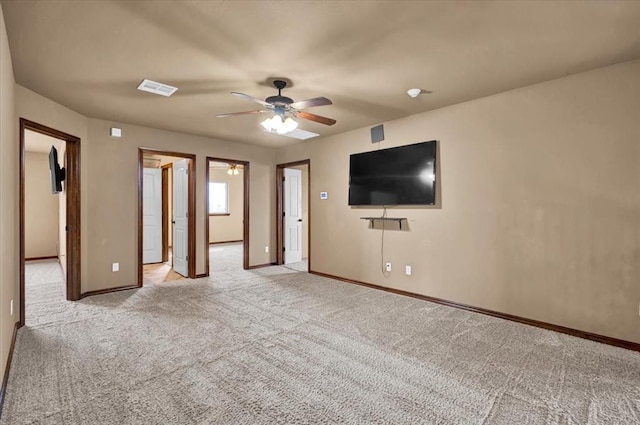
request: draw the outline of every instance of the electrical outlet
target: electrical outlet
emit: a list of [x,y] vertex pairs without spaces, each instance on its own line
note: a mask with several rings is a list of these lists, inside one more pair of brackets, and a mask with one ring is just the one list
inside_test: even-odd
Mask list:
[[13,316],[13,300],[14,299],[10,300],[10,316]]
[[269,246],[265,246],[265,253],[269,253]]
[[118,272],[119,270],[119,263],[113,263],[112,266],[112,272]]
[[405,274],[409,276],[413,275],[412,274],[412,266],[410,265],[405,265]]
[[385,266],[385,271],[387,272],[391,272],[392,268],[391,262],[387,262]]

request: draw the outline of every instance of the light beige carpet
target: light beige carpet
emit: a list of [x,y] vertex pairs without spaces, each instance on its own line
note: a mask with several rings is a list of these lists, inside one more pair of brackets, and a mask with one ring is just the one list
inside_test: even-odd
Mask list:
[[1,424],[471,424],[640,424],[640,354],[519,324],[302,273],[282,266],[246,271],[222,267],[210,279],[188,280],[152,285],[137,290],[92,297],[74,303],[63,301],[60,281],[40,284],[45,290],[28,292],[39,316],[19,331]]

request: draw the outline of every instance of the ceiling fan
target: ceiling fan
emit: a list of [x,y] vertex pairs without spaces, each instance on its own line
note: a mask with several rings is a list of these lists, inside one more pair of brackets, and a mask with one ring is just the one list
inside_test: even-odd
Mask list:
[[264,109],[231,113],[219,114],[215,116],[221,118],[242,115],[266,113],[273,112],[273,116],[267,119],[261,123],[264,128],[269,131],[274,131],[281,135],[297,129],[298,123],[291,118],[297,117],[309,120],[326,125],[334,125],[336,120],[322,116],[303,111],[303,109],[320,106],[331,105],[331,101],[324,97],[318,97],[301,101],[295,102],[290,98],[282,95],[281,91],[286,87],[287,83],[282,80],[274,80],[273,85],[278,91],[278,95],[267,97],[264,101],[258,98],[243,93],[235,92],[231,92],[231,94],[262,105]]

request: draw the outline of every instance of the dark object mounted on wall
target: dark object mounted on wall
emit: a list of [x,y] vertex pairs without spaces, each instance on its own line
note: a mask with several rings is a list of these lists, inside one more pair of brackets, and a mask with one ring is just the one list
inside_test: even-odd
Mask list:
[[348,205],[375,205],[380,206],[403,205],[435,205],[436,177],[436,155],[437,141],[430,141],[414,144],[350,155],[349,192]]
[[58,163],[57,150],[54,146],[52,146],[49,155],[49,165],[51,176],[51,183],[52,193],[55,194],[62,192],[62,183],[65,179],[65,168],[61,168]]
[[382,124],[379,125],[371,128],[371,142],[374,143],[378,143],[384,140],[384,129]]

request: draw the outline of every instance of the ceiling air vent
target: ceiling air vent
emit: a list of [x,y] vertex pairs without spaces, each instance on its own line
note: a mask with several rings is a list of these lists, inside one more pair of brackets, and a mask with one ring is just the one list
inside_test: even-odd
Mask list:
[[137,88],[139,90],[167,97],[171,96],[174,92],[178,90],[178,88],[146,79],[144,79]]

